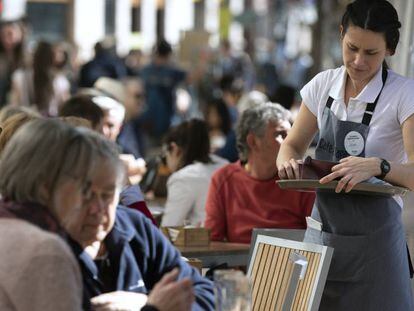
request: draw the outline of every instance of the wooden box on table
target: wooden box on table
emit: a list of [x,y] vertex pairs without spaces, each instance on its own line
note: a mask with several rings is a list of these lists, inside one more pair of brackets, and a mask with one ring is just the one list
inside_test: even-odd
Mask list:
[[169,239],[174,245],[179,246],[205,246],[209,245],[210,241],[210,229],[197,227],[198,228],[192,227],[186,227],[181,226],[177,227],[163,227],[162,231]]

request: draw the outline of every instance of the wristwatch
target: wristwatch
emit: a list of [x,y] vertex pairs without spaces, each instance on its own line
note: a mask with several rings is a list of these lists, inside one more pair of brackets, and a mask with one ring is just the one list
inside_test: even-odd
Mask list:
[[377,176],[375,176],[379,179],[384,179],[385,177],[389,172],[391,168],[390,164],[387,160],[383,159],[381,159],[380,167],[381,171],[381,174]]

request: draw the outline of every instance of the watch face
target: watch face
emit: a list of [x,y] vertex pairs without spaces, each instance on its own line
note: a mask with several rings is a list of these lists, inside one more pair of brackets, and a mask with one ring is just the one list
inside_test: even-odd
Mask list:
[[387,174],[390,170],[390,164],[387,162],[389,161],[383,160],[381,164],[381,170],[383,174]]

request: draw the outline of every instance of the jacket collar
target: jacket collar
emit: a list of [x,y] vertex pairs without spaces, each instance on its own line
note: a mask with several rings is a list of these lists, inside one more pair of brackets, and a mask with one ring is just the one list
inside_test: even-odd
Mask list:
[[69,236],[68,241],[75,256],[81,264],[82,273],[86,273],[87,274],[94,280],[98,280],[98,270],[93,260],[90,255],[86,252],[80,244],[71,238]]
[[[383,84],[382,81],[382,65],[379,70],[359,94],[356,98],[359,101],[367,103],[371,103],[375,101],[376,98],[380,92]],[[341,71],[338,77],[334,82],[329,92],[329,96],[336,100],[344,100],[345,82],[346,84],[347,72],[345,66],[341,66]]]
[[[116,217],[114,225],[112,229],[105,240],[106,242],[115,245],[125,244],[130,242],[133,238],[136,233],[136,232],[132,226],[123,225],[125,220],[121,217]],[[106,245],[109,246],[108,244]]]
[[[122,252],[122,250],[126,244],[130,242],[134,236],[134,231],[132,227],[122,225],[122,220],[120,217],[116,217],[115,223],[113,228],[108,234],[105,240],[105,245],[111,252],[115,251],[118,253]],[[78,258],[82,261],[89,272],[93,277],[97,277],[98,271],[93,259],[90,256],[82,247],[82,246],[75,241],[70,238],[70,243],[73,251]]]

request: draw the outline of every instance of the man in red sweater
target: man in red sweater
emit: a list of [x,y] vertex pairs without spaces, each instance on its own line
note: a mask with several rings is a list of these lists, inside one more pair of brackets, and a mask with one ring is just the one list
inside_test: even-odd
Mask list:
[[210,183],[206,206],[206,217],[205,226],[211,229],[211,236],[212,240],[246,243],[250,243],[252,228],[290,228],[295,229],[306,228],[306,216],[310,215],[315,197],[314,193],[300,192],[280,189],[276,182],[278,178],[275,162],[280,146],[291,126],[288,120],[288,111],[278,104],[266,103],[246,110],[241,116],[237,130],[237,144],[239,151],[240,161],[224,166],[214,174]]

